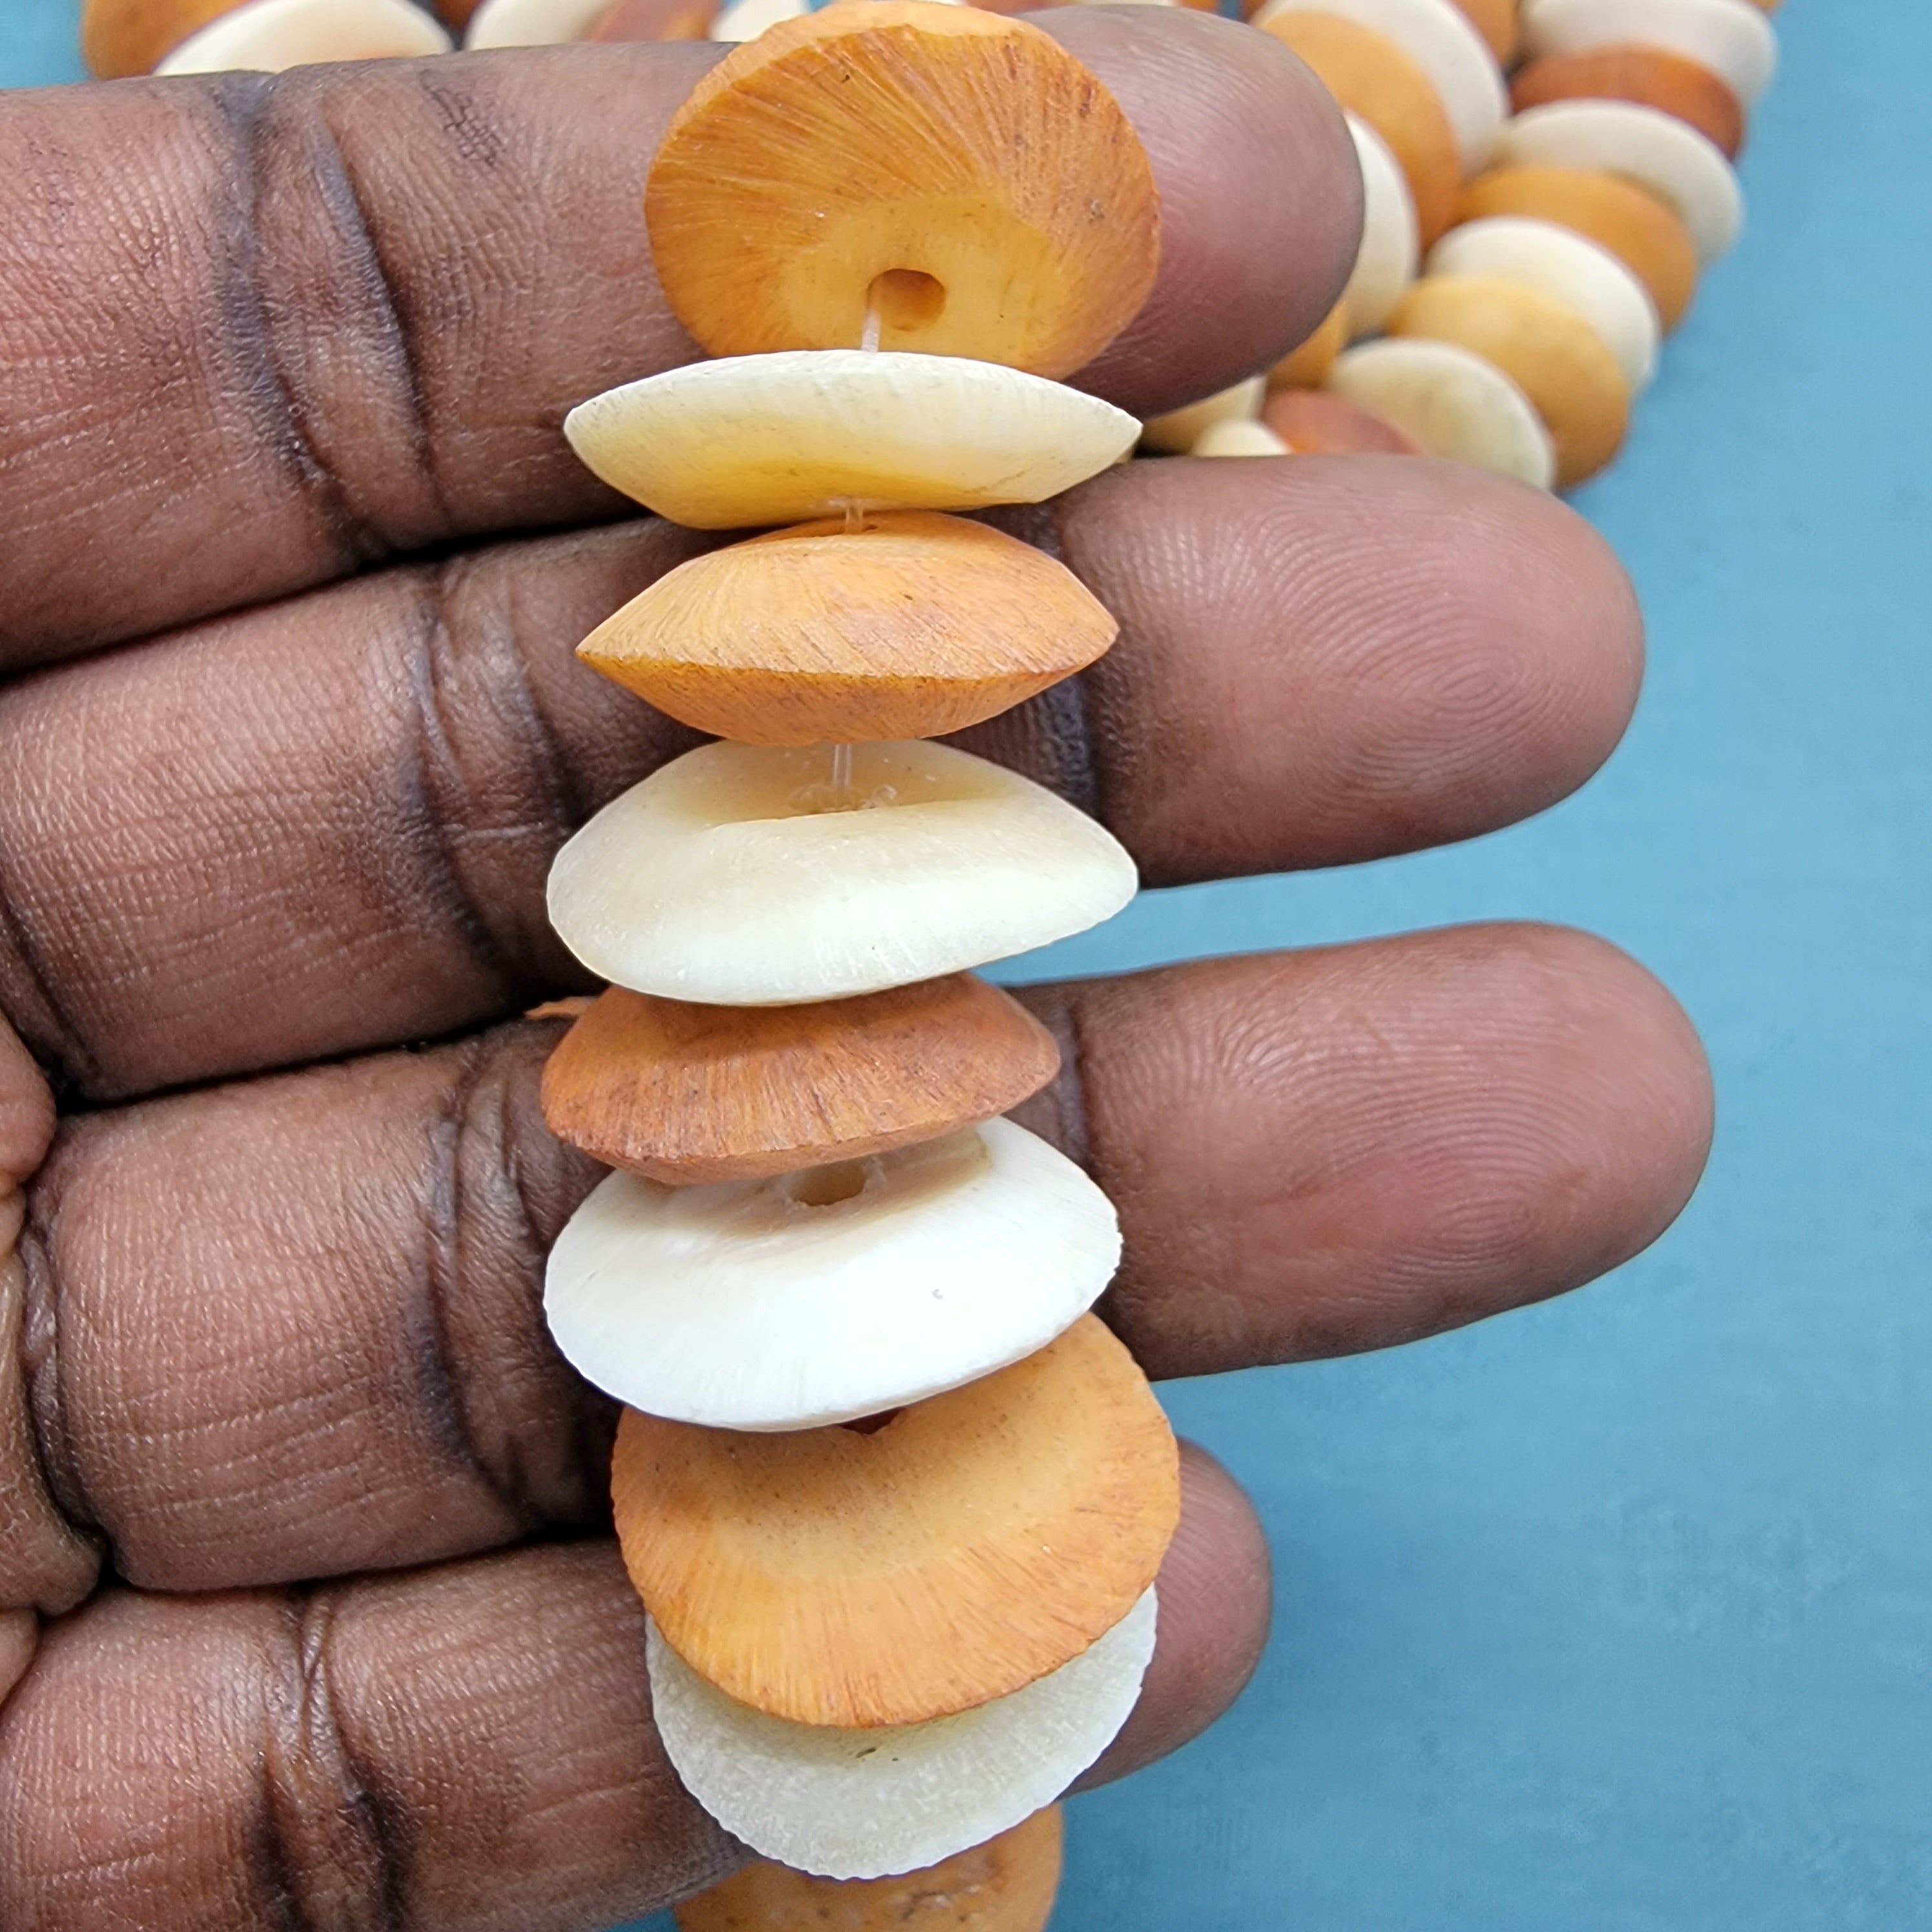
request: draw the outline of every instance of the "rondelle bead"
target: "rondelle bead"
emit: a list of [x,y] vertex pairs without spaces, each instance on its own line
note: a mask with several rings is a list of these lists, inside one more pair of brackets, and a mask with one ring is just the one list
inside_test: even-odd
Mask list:
[[1330,13],[1292,10],[1256,18],[1256,23],[1284,42],[1312,70],[1344,110],[1361,119],[1382,139],[1402,169],[1411,193],[1422,244],[1426,245],[1448,226],[1463,172],[1450,122],[1426,73],[1396,41],[1353,20]]
[[1364,228],[1355,262],[1341,301],[1352,337],[1376,333],[1418,271],[1420,236],[1415,203],[1401,167],[1382,137],[1357,114],[1346,116],[1364,180]]
[[434,17],[405,0],[246,0],[246,3],[220,16],[174,46],[154,70],[164,75],[235,70],[279,72],[302,64],[424,56],[450,51],[452,40]]
[[784,352],[693,363],[602,393],[572,410],[563,426],[576,454],[602,480],[672,520],[698,529],[735,529],[826,516],[848,506],[951,510],[1042,501],[1102,471],[1131,448],[1139,427],[1132,416],[1081,391],[1013,368],[965,358],[853,350]]
[[1484,218],[1453,230],[1432,250],[1427,267],[1430,275],[1490,276],[1538,288],[1567,302],[1582,314],[1615,357],[1633,396],[1648,384],[1654,373],[1662,336],[1658,311],[1640,281],[1620,260],[1598,244],[1559,224],[1517,216]]
[[1104,828],[1054,794],[1006,769],[937,742],[903,740],[852,746],[848,778],[834,781],[830,751],[713,743],[673,760],[606,806],[563,847],[550,871],[548,898],[550,921],[565,944],[601,978],[643,992],[724,1006],[787,1004],[844,997],[940,976],[1069,936],[1113,915],[1132,896],[1137,882],[1132,860]]
[[935,1864],[887,1878],[839,1880],[808,1874],[772,1861],[758,1859],[713,1887],[674,1908],[678,1932],[1044,1932],[1054,1906],[1062,1868],[1062,1808],[1053,1804],[1011,1829]]
[[973,357],[1058,377],[1089,362],[1140,310],[1154,284],[1158,254],[1158,201],[1147,155],[1120,106],[1086,68],[1037,27],[968,7],[934,6],[928,0],[877,0],[787,20],[735,50],[700,80],[667,128],[646,183],[645,208],[658,278],[679,320],[713,355],[865,346],[869,315],[879,347]]
[[1464,223],[1489,217],[1514,215],[1545,220],[1569,228],[1608,250],[1632,269],[1656,304],[1666,333],[1680,322],[1694,294],[1698,272],[1696,255],[1688,233],[1674,213],[1652,192],[1612,173],[1551,167],[1524,166],[1495,170],[1467,185],[1458,207],[1458,219]]
[[1499,64],[1506,68],[1516,53],[1519,34],[1518,0],[1455,0],[1455,4],[1477,28]]
[[850,1728],[926,1722],[1003,1697],[1059,1668],[1119,1622],[1153,1582],[1180,1514],[1178,1457],[1172,1430],[1133,1358],[1098,1318],[1088,1315],[1042,1350],[994,1374],[901,1410],[877,1428],[752,1435],[659,1420],[626,1409],[620,1422],[611,1480],[616,1532],[629,1576],[664,1639],[692,1670],[734,1700],[794,1723]]
[[1471,464],[1547,490],[1555,486],[1557,461],[1551,438],[1532,402],[1516,383],[1485,358],[1448,342],[1387,339],[1358,345],[1339,359],[1328,380],[1335,394],[1399,427],[1428,454]]
[[1149,420],[1143,428],[1142,441],[1147,448],[1171,454],[1190,453],[1207,430],[1216,424],[1257,420],[1267,387],[1267,378],[1258,376],[1248,378],[1199,401]]
[[1389,320],[1389,334],[1394,338],[1420,338],[1459,345],[1495,364],[1522,389],[1542,418],[1555,447],[1558,485],[1568,488],[1597,472],[1616,454],[1627,429],[1630,393],[1615,358],[1585,316],[1569,303],[1539,290],[1492,277],[1431,276],[1416,284]]
[[80,31],[82,53],[88,71],[98,78],[127,77],[148,74],[169,52],[210,21],[233,8],[236,0],[86,0]]
[[1084,1172],[1039,1138],[1000,1118],[939,1138],[769,1179],[672,1189],[621,1172],[607,1178],[580,1205],[554,1245],[547,1270],[544,1314],[560,1349],[586,1378],[633,1408],[678,1423],[757,1432],[812,1430],[918,1402],[1001,1369],[1046,1346],[1093,1306],[1118,1265],[1121,1241],[1113,1208]]
[[592,41],[616,42],[705,40],[720,8],[717,0],[611,0],[584,38]]
[[1093,662],[1113,643],[1118,624],[1066,566],[1032,546],[980,523],[923,511],[893,511],[803,524],[692,559],[668,572],[599,626],[578,647],[582,660],[680,722],[745,743],[788,746],[942,736],[997,715]]
[[1264,411],[1264,421],[1295,454],[1366,454],[1414,456],[1423,453],[1419,444],[1390,422],[1342,396],[1314,391],[1282,392],[1270,398]]
[[1507,92],[1496,58],[1468,17],[1448,0],[1270,0],[1253,17],[1256,26],[1268,26],[1289,11],[1316,11],[1346,18],[1381,34],[1401,46],[1425,73],[1450,124],[1462,173],[1472,173],[1489,163],[1497,135],[1508,112]]
[[466,49],[475,50],[566,43],[586,38],[609,5],[609,0],[482,0],[468,22],[463,43]]
[[1571,53],[1548,56],[1523,68],[1511,80],[1511,104],[1519,112],[1562,99],[1617,98],[1653,107],[1695,128],[1734,161],[1742,146],[1744,130],[1744,115],[1736,96],[1720,79],[1694,61],[1656,48],[1637,46],[1607,46]]
[[1533,58],[1611,46],[1648,46],[1680,55],[1714,74],[1747,110],[1754,104],[1775,71],[1777,39],[1762,13],[1745,0],[1525,0],[1522,30],[1526,50]]
[[1059,1670],[1018,1691],[953,1717],[914,1726],[856,1730],[794,1724],[748,1708],[704,1682],[647,1622],[646,1654],[655,1726],[680,1780],[705,1809],[751,1848],[792,1867],[842,1878],[878,1876],[931,1865],[1012,1827],[1060,1795],[1115,1738],[1133,1709],[1154,1647],[1158,1607],[1151,1588],[1119,1624]]
[[1532,109],[1512,119],[1503,131],[1498,158],[1505,164],[1600,170],[1626,176],[1660,197],[1682,222],[1701,265],[1708,265],[1732,245],[1742,223],[1742,200],[1736,176],[1720,151],[1701,134],[1658,110],[1620,100],[1592,100],[1557,102]]
[[852,999],[793,1006],[730,1008],[659,999],[612,987],[594,1000],[551,1054],[542,1076],[542,1107],[552,1132],[604,1163],[673,1186],[756,1179],[885,1152],[1004,1114],[1050,1082],[1059,1067],[1059,1049],[1048,1030],[1006,992],[970,976],[955,975]]
[[1193,457],[1211,458],[1283,456],[1292,453],[1287,444],[1263,421],[1234,421],[1211,424],[1202,435],[1188,453]]
[[1267,384],[1269,389],[1311,389],[1318,387],[1330,364],[1348,345],[1348,311],[1346,302],[1338,302],[1316,326],[1315,333],[1282,357],[1268,373]]

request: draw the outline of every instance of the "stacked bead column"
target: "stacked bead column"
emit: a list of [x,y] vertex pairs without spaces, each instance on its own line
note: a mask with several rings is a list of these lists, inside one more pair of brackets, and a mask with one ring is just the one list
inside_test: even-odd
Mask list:
[[1130,1712],[1154,1642],[1155,1575],[1178,1516],[1176,1445],[1143,1375],[1090,1310],[1118,1262],[1112,1208],[1080,1168],[1000,1114],[1054,1077],[1055,1044],[1019,1004],[964,970],[1080,929],[1118,910],[1136,889],[1132,862],[1102,827],[1020,776],[929,740],[999,712],[1090,662],[1116,626],[1064,566],[956,512],[1049,497],[1130,448],[1133,419],[1058,380],[1087,363],[1142,307],[1156,268],[1158,208],[1145,153],[1098,81],[1039,29],[968,8],[880,0],[788,21],[712,69],[673,120],[648,176],[645,209],[661,284],[680,320],[716,358],[595,398],[566,426],[596,473],[666,517],[707,530],[808,520],[687,562],[611,617],[580,646],[586,661],[676,718],[718,736],[612,802],[563,848],[550,881],[551,920],[572,952],[611,984],[564,1038],[545,1073],[544,1110],[555,1132],[616,1168],[566,1227],[548,1262],[545,1311],[566,1355],[624,1404],[612,1480],[620,1544],[647,1612],[652,1699],[667,1750],[695,1797],[748,1845],[794,1868],[850,1879],[923,1867],[1018,1825],[1093,1762]]

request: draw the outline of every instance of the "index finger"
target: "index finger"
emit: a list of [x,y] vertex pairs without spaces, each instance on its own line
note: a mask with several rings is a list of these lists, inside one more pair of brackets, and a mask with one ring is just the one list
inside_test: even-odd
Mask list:
[[[562,415],[585,396],[696,356],[656,284],[640,209],[641,184],[664,123],[719,50],[674,44],[600,46],[170,82],[130,82],[12,97],[0,106],[0,181],[11,184],[0,266],[0,509],[10,594],[0,615],[0,670],[64,657],[311,586],[428,544],[616,514],[621,501],[581,468],[559,434]],[[1094,69],[1132,117],[1150,153],[1164,210],[1162,276],[1143,314],[1083,380],[1142,415],[1210,392],[1268,362],[1313,328],[1348,273],[1359,221],[1359,180],[1340,115],[1306,70],[1273,39],[1186,10],[1060,10],[1042,22]]]

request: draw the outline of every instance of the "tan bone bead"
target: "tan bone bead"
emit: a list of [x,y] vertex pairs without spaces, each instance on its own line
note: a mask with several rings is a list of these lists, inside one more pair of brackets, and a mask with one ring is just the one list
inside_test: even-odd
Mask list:
[[874,512],[851,524],[836,518],[779,531],[686,562],[616,612],[578,646],[584,661],[669,715],[703,730],[746,743],[777,746],[931,737],[956,731],[1001,712],[1094,662],[1114,639],[1118,624],[1067,568],[1030,545],[982,525],[936,512]]
[[878,321],[878,346],[977,358],[1058,378],[1084,365],[1134,317],[1152,289],[1158,259],[1158,201],[1148,158],[1123,111],[1091,73],[1037,27],[968,7],[874,0],[788,19],[739,47],[700,80],[665,132],[646,184],[645,211],[658,280],[678,319],[714,355],[860,346],[869,310]]
[[963,974],[855,998],[793,1006],[739,1008],[700,1005],[609,988],[567,1034],[544,1069],[542,1105],[553,1132],[606,1163],[674,1186],[760,1178],[907,1146],[1004,1113],[1052,1080],[1059,1066],[1059,1050],[1048,1030],[1006,992]]
[[675,1909],[680,1932],[1045,1932],[1058,1891],[1062,1863],[1063,1826],[1061,1808],[1053,1804],[992,1840],[931,1867],[878,1880],[839,1880],[815,1876],[761,1859]]
[[98,78],[127,77],[148,74],[173,49],[204,26],[238,5],[239,0],[86,0],[81,25],[81,47],[88,71]]
[[1620,446],[1628,425],[1630,394],[1615,358],[1583,316],[1568,303],[1538,290],[1490,277],[1448,275],[1428,277],[1411,288],[1389,320],[1388,334],[1446,342],[1469,350],[1494,364],[1520,386],[1540,415],[1556,449],[1558,485],[1566,488],[1584,480],[1606,464]]
[[852,1728],[914,1724],[967,1710],[1016,1690],[1061,1666],[1122,1620],[1153,1581],[1179,1516],[1178,1463],[1173,1435],[1144,1376],[1123,1345],[1090,1314],[1034,1355],[968,1385],[902,1409],[872,1431],[838,1426],[770,1436],[699,1427],[625,1411],[612,1472],[617,1532],[630,1577],[667,1642],[699,1676],[740,1703],[800,1724]]

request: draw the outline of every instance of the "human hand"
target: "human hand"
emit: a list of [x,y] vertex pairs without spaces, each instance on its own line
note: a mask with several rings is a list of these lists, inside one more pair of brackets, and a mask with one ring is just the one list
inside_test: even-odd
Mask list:
[[[693,353],[652,285],[637,196],[658,129],[715,50],[616,47],[10,98],[0,105],[0,492],[10,565],[0,650],[0,1006],[71,1108],[50,1156],[51,1105],[31,1062],[0,1027],[1,1255],[0,1434],[0,1922],[10,1927],[588,1928],[648,1910],[724,1870],[735,1852],[680,1790],[651,1733],[640,1611],[607,1538],[610,1411],[556,1357],[538,1309],[542,1254],[596,1172],[543,1130],[535,1082],[557,1028],[514,1016],[581,981],[544,923],[542,881],[556,844],[598,804],[691,740],[572,660],[592,624],[705,540],[631,515],[568,456],[556,426],[577,400]],[[1612,948],[1573,934],[1495,926],[1034,991],[1067,1048],[1065,1075],[1024,1116],[1087,1161],[1121,1210],[1128,1258],[1105,1310],[1153,1375],[1190,1374],[1394,1344],[1576,1285],[1652,1239],[1689,1192],[1709,1131],[1702,1057],[1669,996]],[[969,736],[1105,817],[1154,884],[1357,860],[1479,833],[1550,804],[1607,755],[1635,698],[1640,632],[1626,584],[1599,540],[1563,507],[1496,480],[1416,460],[1138,464],[1009,524],[1056,548],[1124,622],[1120,642],[1084,678]],[[1348,146],[1333,110],[1283,50],[1197,15],[1052,16],[1135,116],[1154,158],[1166,213],[1160,290],[1093,383],[1143,414],[1225,385],[1307,332],[1344,278],[1355,207]],[[1102,1771],[1142,1764],[1210,1722],[1244,1681],[1265,1628],[1268,1573],[1252,1514],[1224,1474],[1192,1454],[1146,1695]]]

